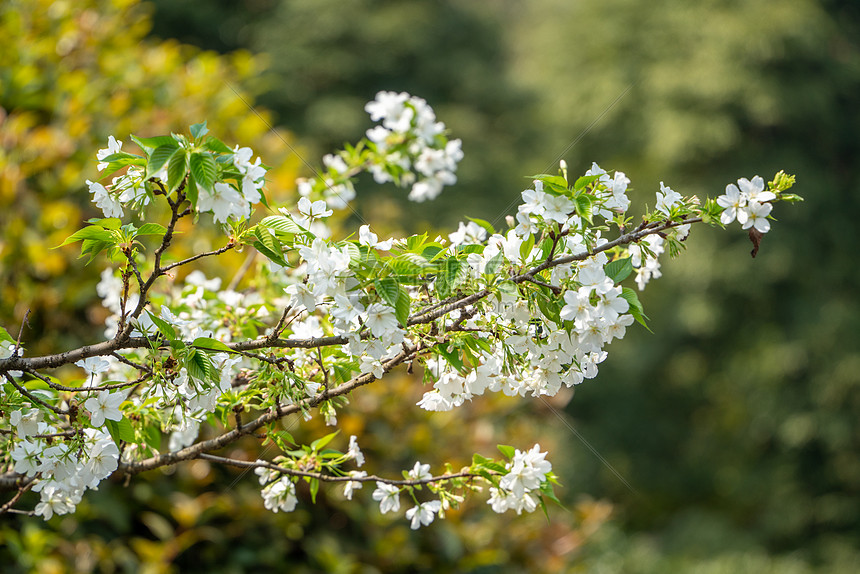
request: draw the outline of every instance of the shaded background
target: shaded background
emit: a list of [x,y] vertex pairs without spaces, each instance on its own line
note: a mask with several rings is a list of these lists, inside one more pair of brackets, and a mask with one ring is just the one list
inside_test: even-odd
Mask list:
[[[407,205],[400,192],[361,185],[356,209],[377,228],[402,233],[427,226],[445,230],[467,214],[500,222],[527,183],[521,176],[550,169],[561,156],[579,173],[593,162],[626,172],[634,183],[633,202],[652,202],[661,179],[681,193],[716,196],[736,177],[795,172],[804,204],[782,207],[755,261],[744,233],[700,229],[688,242],[688,254],[664,264],[664,276],[642,295],[655,336],[636,328],[613,346],[602,373],[553,405],[626,480],[628,488],[541,402],[487,398],[454,415],[429,415],[402,405],[419,399],[422,388],[404,375],[354,399],[339,421],[344,435],[359,434],[373,472],[393,473],[415,462],[466,461],[469,452],[491,453],[498,442],[550,447],[565,508],[527,517],[497,516],[477,497],[461,511],[415,534],[402,517],[380,516],[366,489],[344,504],[338,489],[322,490],[322,504],[312,506],[306,496],[294,514],[274,515],[263,509],[255,480],[201,462],[88,493],[77,514],[48,521],[5,517],[0,526],[0,559],[22,571],[265,571],[276,568],[311,572],[514,571],[557,572],[853,572],[860,561],[860,313],[856,262],[860,126],[860,6],[850,1],[717,1],[684,4],[627,0],[447,1],[316,0],[12,2],[0,6],[0,30],[13,41],[0,44],[0,322],[12,332],[31,309],[31,351],[54,350],[98,338],[101,315],[94,294],[98,263],[84,269],[69,250],[49,250],[94,213],[82,180],[96,176],[92,157],[109,135],[162,133],[205,119],[224,141],[250,145],[274,167],[269,193],[280,203],[294,197],[293,179],[307,169],[242,101],[250,102],[313,166],[324,151],[360,136],[371,124],[361,108],[379,89],[406,90],[426,98],[465,148],[459,184],[431,204]],[[312,439],[325,430],[313,425],[301,433]],[[231,263],[212,272],[229,279]]]

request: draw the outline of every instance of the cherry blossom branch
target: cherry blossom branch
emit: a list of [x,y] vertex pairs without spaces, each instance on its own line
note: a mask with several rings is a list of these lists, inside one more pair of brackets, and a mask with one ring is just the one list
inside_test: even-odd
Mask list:
[[[134,474],[196,458],[199,454],[222,448],[245,435],[250,434],[267,424],[294,413],[300,413],[303,409],[312,408],[327,400],[344,395],[361,386],[371,383],[378,378],[372,373],[363,373],[333,388],[293,405],[272,407],[269,411],[253,420],[214,438],[184,448],[178,451],[157,455],[143,461],[131,462],[120,462],[118,471],[127,474]],[[413,347],[399,353],[383,364],[383,369],[386,373],[396,366],[410,360],[416,351]]]
[[17,383],[14,378],[9,373],[5,373],[6,380],[12,384],[21,394],[25,396],[33,402],[38,404],[46,408],[59,415],[64,416],[68,415],[70,411],[69,410],[61,409],[50,404],[39,398]]
[[[481,474],[466,472],[452,473],[428,478],[411,480],[386,478],[375,475],[356,476],[358,475],[337,476],[288,468],[265,461],[258,460],[253,462],[217,456],[206,453],[202,453],[194,458],[240,468],[263,468],[287,475],[314,479],[324,482],[380,482],[396,486],[416,486],[440,482],[460,478],[484,478]],[[493,475],[501,475],[497,472],[488,470],[486,472]]]
[[180,261],[172,263],[160,268],[160,275],[180,266],[187,264],[205,257],[213,256],[222,254],[232,249],[236,248],[239,244],[232,242],[218,249],[194,255]]
[[[89,357],[106,355],[121,350],[150,347],[150,340],[144,337],[132,338],[122,341],[115,339],[54,355],[27,358],[14,356],[0,360],[0,372],[11,370],[34,370],[44,368],[54,368]],[[543,262],[525,273],[509,278],[513,283],[534,282],[538,273],[556,266],[583,260],[598,253],[609,250],[615,247],[636,242],[649,235],[658,234],[664,231],[683,225],[702,222],[702,217],[676,221],[657,222],[649,224],[644,223],[635,230],[588,251]],[[227,346],[236,351],[252,351],[269,347],[286,348],[312,348],[341,345],[348,343],[347,336],[330,336],[305,339],[281,339],[271,340],[268,336],[250,340],[228,343]],[[453,311],[477,302],[491,294],[494,290],[486,288],[468,295],[453,296],[434,304],[430,310],[423,310],[409,318],[407,326],[429,323]],[[153,281],[154,273],[147,282],[149,286]]]

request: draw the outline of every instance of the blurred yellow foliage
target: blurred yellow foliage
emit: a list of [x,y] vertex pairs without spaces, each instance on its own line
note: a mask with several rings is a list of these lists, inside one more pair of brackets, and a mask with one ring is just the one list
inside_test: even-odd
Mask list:
[[263,61],[247,52],[220,55],[170,41],[156,41],[146,37],[151,28],[150,8],[137,0],[10,0],[0,6],[0,95],[0,324],[15,333],[29,308],[29,351],[47,350],[31,341],[43,333],[64,333],[64,339],[49,342],[53,350],[99,333],[86,318],[94,313],[85,310],[95,297],[96,268],[74,263],[74,249],[52,250],[88,218],[102,215],[89,201],[85,179],[99,179],[94,155],[112,135],[125,142],[125,148],[134,151],[127,134],[146,136],[185,131],[189,125],[206,120],[212,132],[228,144],[250,146],[273,168],[268,173],[270,199],[281,200],[294,186],[299,160],[284,143],[291,135],[269,130],[270,114],[265,110],[252,111],[254,80],[261,72]]

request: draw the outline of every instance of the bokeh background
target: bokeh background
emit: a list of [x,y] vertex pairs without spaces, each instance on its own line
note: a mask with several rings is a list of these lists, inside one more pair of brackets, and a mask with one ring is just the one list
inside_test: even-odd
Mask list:
[[[401,234],[424,228],[444,231],[468,214],[501,223],[527,182],[522,176],[553,169],[561,157],[577,172],[597,162],[632,178],[634,202],[652,201],[661,180],[684,194],[717,195],[737,177],[771,176],[781,168],[796,174],[804,204],[782,207],[755,260],[744,232],[701,229],[688,242],[688,251],[642,294],[654,335],[636,328],[613,346],[599,377],[551,404],[486,397],[453,416],[403,408],[420,397],[421,385],[403,373],[356,397],[338,420],[345,437],[358,433],[372,472],[393,474],[415,462],[467,461],[473,451],[492,455],[496,443],[551,447],[564,507],[528,516],[497,516],[477,497],[447,519],[414,533],[402,517],[380,516],[367,488],[346,504],[337,488],[323,489],[317,506],[304,494],[296,512],[276,515],[263,509],[255,478],[199,462],[88,491],[77,513],[48,521],[5,515],[0,522],[0,563],[4,572],[579,572],[856,573],[860,558],[860,269],[856,251],[860,235],[860,4],[851,0],[712,0],[705,2],[613,0],[155,0],[7,0],[0,5],[0,272],[0,324],[15,333],[28,309],[27,352],[47,352],[98,340],[104,315],[93,289],[104,260],[84,267],[72,249],[51,249],[95,213],[83,180],[96,178],[94,155],[108,137],[176,132],[204,119],[225,142],[252,146],[271,166],[269,196],[276,203],[295,200],[294,181],[330,149],[359,137],[371,125],[362,107],[379,89],[404,90],[425,97],[465,148],[459,183],[433,204],[407,205],[400,192],[360,182],[357,209],[376,229]],[[242,256],[204,269],[229,281]],[[327,430],[316,423],[294,427],[300,437],[315,438]],[[195,242],[218,241],[216,232],[201,223]],[[255,456],[251,443],[236,445],[234,456]]]

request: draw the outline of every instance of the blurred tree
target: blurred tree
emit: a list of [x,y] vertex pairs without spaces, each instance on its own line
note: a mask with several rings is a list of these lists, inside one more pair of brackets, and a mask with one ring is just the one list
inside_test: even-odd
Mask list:
[[[745,571],[764,571],[767,554],[793,553],[790,562],[839,572],[860,560],[860,428],[855,419],[860,400],[860,309],[856,295],[860,279],[856,258],[860,137],[860,11],[854,2],[725,1],[679,5],[673,2],[641,3],[628,0],[573,3],[552,0],[531,4],[519,23],[517,77],[545,95],[544,115],[571,131],[548,130],[546,136],[562,146],[608,108],[604,118],[571,153],[573,166],[596,160],[608,167],[623,167],[647,198],[654,192],[657,173],[682,192],[720,193],[727,174],[768,175],[786,165],[796,172],[807,203],[786,216],[754,262],[743,256],[751,246],[742,235],[695,237],[689,243],[694,256],[667,266],[666,279],[643,295],[657,337],[638,332],[625,339],[607,363],[599,384],[584,386],[568,410],[642,495],[636,498],[586,454],[575,457],[595,480],[585,490],[625,501],[625,528],[650,535],[645,545],[671,555],[718,559],[725,553],[729,571],[740,571],[744,552],[752,553]],[[633,562],[619,566],[625,572],[665,571],[672,562]]]
[[466,216],[501,215],[499,205],[511,203],[525,186],[523,175],[544,170],[547,161],[534,120],[536,99],[532,94],[517,88],[509,72],[509,52],[503,32],[507,15],[500,2],[419,0],[406,3],[392,0],[247,0],[224,11],[223,25],[216,24],[206,2],[156,0],[156,34],[192,40],[200,36],[204,46],[232,48],[239,45],[267,55],[270,65],[265,81],[268,89],[259,101],[278,114],[278,120],[314,145],[312,165],[317,155],[360,137],[371,126],[363,107],[380,90],[406,91],[426,99],[455,136],[464,141],[465,158],[458,171],[459,187],[469,193],[444,193],[437,201],[417,206],[404,201],[402,192],[386,186],[382,191],[367,189],[357,197],[358,210],[373,222],[407,230],[450,227]]

